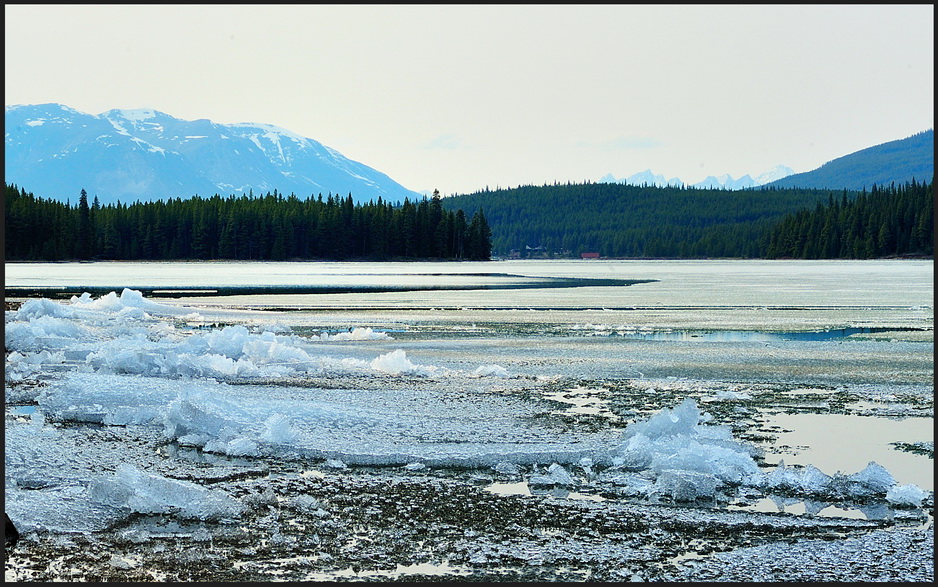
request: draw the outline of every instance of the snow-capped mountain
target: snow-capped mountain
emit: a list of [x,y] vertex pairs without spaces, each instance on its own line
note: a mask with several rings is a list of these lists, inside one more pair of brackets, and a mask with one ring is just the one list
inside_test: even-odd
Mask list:
[[275,190],[285,195],[294,194],[301,198],[332,194],[346,198],[350,192],[356,203],[369,201],[402,202],[404,198],[419,199],[421,195],[400,185],[385,174],[347,158],[335,150],[277,126],[256,123],[218,124],[205,119],[186,121],[152,109],[113,110],[93,116],[59,104],[5,106],[5,180],[43,198],[76,201],[82,189],[103,204],[201,196],[254,194],[260,196]]
[[794,170],[784,165],[777,165],[771,169],[757,176],[754,181],[756,185],[764,185],[794,174]]
[[[792,169],[783,165],[778,165],[754,178],[747,174],[736,180],[729,175],[725,174],[718,177],[709,176],[702,181],[688,186],[696,188],[709,189],[721,189],[738,190],[763,185],[794,174]],[[680,186],[684,183],[677,177],[665,180],[663,175],[655,174],[649,169],[625,178],[616,179],[611,173],[600,178],[599,183],[615,183],[638,186],[645,185],[660,187],[669,186]]]
[[639,186],[646,185],[659,187],[670,186],[678,186],[682,185],[680,179],[675,177],[668,180],[662,175],[653,173],[649,168],[643,172],[637,173],[626,178],[617,179],[611,174],[607,174],[598,181],[601,183],[616,183]]

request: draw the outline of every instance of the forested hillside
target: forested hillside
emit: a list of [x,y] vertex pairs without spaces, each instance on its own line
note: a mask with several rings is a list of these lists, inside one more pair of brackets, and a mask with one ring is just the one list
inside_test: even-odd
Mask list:
[[[442,200],[446,210],[483,209],[492,231],[493,254],[502,257],[579,257],[588,252],[616,258],[759,258],[766,257],[815,255],[815,245],[785,248],[778,243],[789,242],[778,235],[770,253],[770,239],[779,223],[796,221],[788,218],[799,213],[798,228],[806,222],[807,209],[818,215],[826,202],[852,202],[863,193],[830,190],[761,188],[742,190],[726,190],[644,186],[598,183],[522,186],[514,189],[489,190]],[[909,205],[895,203],[891,198],[915,196],[922,213],[911,223],[931,229],[930,214],[921,202],[923,189],[931,193],[931,183],[902,189],[876,189],[876,196],[865,197],[852,213],[830,221],[834,224],[853,222],[858,226],[882,225],[888,217],[886,234],[898,234],[908,230]],[[910,253],[925,239],[932,240],[920,230],[915,238],[903,237],[904,248],[889,252],[888,237],[881,245],[857,247],[855,237],[845,246],[824,245],[822,254],[831,257],[863,257]],[[828,236],[853,234],[853,229],[829,227]]]
[[346,198],[335,196],[301,199],[293,195],[286,197],[274,191],[262,197],[242,196],[179,199],[100,206],[96,199],[89,204],[85,190],[81,190],[77,205],[44,199],[8,183],[5,198],[5,260],[121,259],[128,260],[220,259],[283,260],[293,259],[362,260],[411,259],[453,259],[486,260],[490,258],[490,231],[485,217],[479,209],[469,218],[463,210],[444,211],[438,194],[415,203],[406,199],[401,206],[382,202],[355,205],[351,195]]
[[871,190],[874,185],[884,186],[909,183],[914,180],[921,183],[934,177],[934,131],[930,129],[903,139],[888,142],[861,150],[833,160],[812,171],[794,174],[767,184],[769,187],[784,188],[810,187],[832,189],[845,189],[853,191]]
[[848,199],[845,192],[839,200],[831,198],[826,205],[818,204],[814,210],[805,209],[788,216],[770,231],[764,257],[773,258],[785,257],[810,259],[829,258],[868,258],[909,255],[934,256],[934,212],[933,181],[925,184],[912,181],[904,185],[881,188],[874,186],[870,193],[862,192],[853,200]]
[[642,186],[600,183],[521,186],[511,189],[490,190],[443,199],[443,207],[448,210],[483,209],[492,231],[493,255],[510,256],[512,251],[521,256],[579,256],[585,252],[596,252],[605,257],[639,258],[644,257],[758,257],[763,251],[761,239],[768,229],[787,214],[826,201],[834,192],[826,190],[776,189],[735,190]]

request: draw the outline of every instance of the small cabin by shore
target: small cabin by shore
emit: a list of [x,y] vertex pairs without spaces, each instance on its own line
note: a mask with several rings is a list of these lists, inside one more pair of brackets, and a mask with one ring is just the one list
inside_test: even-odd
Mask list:
[[597,252],[584,252],[580,255],[582,259],[599,259],[601,255]]

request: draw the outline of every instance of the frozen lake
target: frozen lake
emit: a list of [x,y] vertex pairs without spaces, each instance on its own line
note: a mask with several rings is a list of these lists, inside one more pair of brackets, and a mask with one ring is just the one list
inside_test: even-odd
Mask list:
[[[162,472],[188,468],[210,457],[236,462],[305,463],[326,475],[337,467],[402,467],[406,470],[496,471],[488,490],[496,494],[538,495],[547,487],[565,499],[701,504],[732,512],[779,512],[799,517],[929,521],[933,496],[933,263],[929,261],[635,261],[588,260],[463,263],[7,263],[6,300],[27,302],[7,314],[6,509],[25,530],[96,531],[134,512],[187,512],[190,517],[230,516],[241,506],[222,490],[188,487],[190,498],[174,503]],[[72,454],[86,427],[127,439]],[[130,459],[119,447],[148,437],[163,448]]]

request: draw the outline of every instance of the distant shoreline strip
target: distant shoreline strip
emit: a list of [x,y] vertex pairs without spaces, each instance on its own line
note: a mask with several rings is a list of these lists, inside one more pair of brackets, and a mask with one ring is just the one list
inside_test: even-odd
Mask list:
[[561,277],[531,277],[522,282],[501,283],[424,285],[416,284],[296,285],[248,285],[209,287],[203,286],[39,286],[24,287],[10,286],[5,287],[5,298],[29,298],[34,297],[63,298],[86,293],[93,295],[105,295],[111,292],[120,292],[126,287],[138,291],[149,297],[225,296],[242,295],[309,294],[378,293],[425,291],[509,290],[514,289],[592,287],[618,287],[659,281],[652,279],[566,278]]

